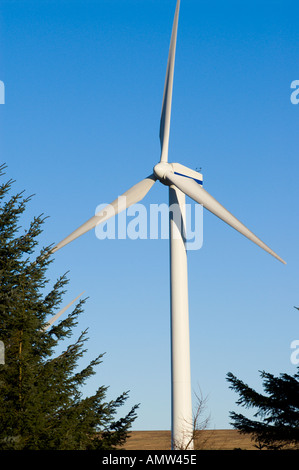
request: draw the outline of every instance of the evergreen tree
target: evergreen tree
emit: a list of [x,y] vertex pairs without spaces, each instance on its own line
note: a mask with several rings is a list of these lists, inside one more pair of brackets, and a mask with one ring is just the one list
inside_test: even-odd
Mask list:
[[[83,387],[87,379],[95,373],[95,367],[102,362],[102,353],[80,371],[78,361],[86,351],[87,331],[83,331],[80,336],[59,355],[55,352],[62,341],[72,336],[72,330],[78,323],[78,317],[82,311],[86,299],[79,302],[71,314],[48,330],[44,330],[48,319],[54,315],[60,304],[68,282],[66,275],[61,276],[46,294],[46,288],[49,281],[46,277],[46,272],[52,260],[49,251],[50,247],[42,248],[36,257],[35,252],[45,219],[41,216],[34,218],[26,231],[19,227],[20,219],[31,197],[25,197],[23,193],[9,196],[14,181],[10,180],[0,186],[0,277],[1,281],[0,302],[0,339],[5,345],[5,357],[4,364],[0,364],[0,449],[64,450],[83,449],[112,449],[124,443],[131,425],[136,418],[137,404],[122,418],[115,418],[118,410],[128,398],[128,392],[123,393],[115,400],[105,402],[107,387],[101,385],[93,396],[83,398]],[[4,165],[0,169],[0,176],[4,175]]]
[[299,370],[292,376],[285,373],[277,377],[264,371],[260,373],[263,381],[263,388],[266,394],[264,395],[255,391],[242,381],[238,379],[231,373],[227,373],[227,379],[230,384],[230,388],[237,392],[240,397],[236,403],[247,408],[253,408],[257,409],[254,418],[259,418],[259,420],[252,420],[239,413],[231,412],[230,415],[233,421],[232,425],[242,433],[251,434],[256,443],[256,447],[270,449],[280,449],[291,446],[291,448],[299,448]]

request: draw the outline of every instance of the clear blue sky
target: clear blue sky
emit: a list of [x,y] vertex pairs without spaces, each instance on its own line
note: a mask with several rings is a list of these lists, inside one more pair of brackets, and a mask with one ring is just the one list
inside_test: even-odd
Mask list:
[[[229,370],[257,389],[262,389],[258,370],[295,373],[296,367],[290,360],[290,343],[299,337],[299,316],[293,305],[299,305],[299,259],[298,240],[299,106],[291,103],[291,82],[299,78],[298,1],[213,1],[181,0],[174,85],[169,158],[193,168],[202,167],[205,188],[240,219],[288,263],[283,265],[208,212],[204,212],[203,248],[189,253],[189,284],[192,387],[206,396],[211,428],[229,428],[229,410],[236,410],[236,394],[229,389],[225,377]],[[160,155],[159,124],[167,57],[176,0],[22,1],[1,1],[1,20],[0,78],[5,84],[5,105],[0,106],[1,140],[1,162],[8,163],[7,176],[16,180],[15,190],[25,189],[27,194],[36,193],[26,212],[25,227],[33,216],[42,213],[49,216],[40,239],[41,246],[58,242],[94,214],[97,204],[108,203],[151,172]],[[92,231],[56,253],[49,275],[52,284],[60,274],[69,270],[70,282],[64,305],[84,290],[89,299],[78,326],[78,332],[89,326],[89,339],[85,363],[105,351],[105,360],[85,389],[89,395],[99,385],[109,385],[108,397],[113,398],[125,390],[130,390],[129,406],[141,403],[134,429],[170,429],[169,251],[167,240],[98,240]],[[145,199],[144,204],[168,202],[167,189],[158,182]]]

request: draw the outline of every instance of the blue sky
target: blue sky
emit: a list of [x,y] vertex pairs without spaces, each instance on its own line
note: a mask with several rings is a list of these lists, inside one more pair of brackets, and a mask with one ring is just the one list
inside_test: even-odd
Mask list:
[[[181,0],[170,137],[169,159],[193,168],[202,167],[205,188],[288,263],[284,266],[208,212],[204,212],[202,249],[189,252],[189,291],[192,388],[206,396],[211,429],[229,428],[229,411],[238,409],[235,404],[237,397],[228,387],[225,377],[229,371],[261,391],[259,371],[296,373],[296,366],[290,362],[292,340],[299,339],[299,316],[293,306],[299,304],[298,273],[298,176],[299,106],[291,103],[291,81],[299,79],[298,60],[298,2],[288,1],[233,2]],[[27,210],[24,225],[35,215],[42,213],[48,216],[40,242],[42,246],[58,242],[94,214],[97,205],[111,201],[150,173],[160,157],[159,124],[167,57],[176,0],[22,1],[1,1],[1,20],[0,78],[5,84],[5,104],[0,106],[1,162],[8,163],[7,176],[16,180],[15,189],[36,194]],[[108,397],[113,398],[125,390],[131,390],[127,407],[141,403],[134,429],[170,429],[169,249],[167,240],[99,240],[92,231],[56,253],[49,275],[52,283],[64,272],[69,271],[70,282],[64,305],[84,290],[89,299],[77,329],[89,328],[88,351],[83,363],[106,351],[104,361],[86,387],[88,395],[101,385],[109,385]],[[144,200],[144,205],[168,203],[168,191],[158,182]]]

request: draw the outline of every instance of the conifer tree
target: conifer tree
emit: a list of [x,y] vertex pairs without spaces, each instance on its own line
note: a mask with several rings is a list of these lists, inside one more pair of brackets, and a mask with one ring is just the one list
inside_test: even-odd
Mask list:
[[[107,386],[100,386],[93,396],[83,398],[83,388],[88,378],[95,374],[95,368],[102,362],[103,354],[99,355],[80,371],[78,361],[86,353],[87,330],[83,331],[79,337],[58,354],[57,349],[63,340],[68,341],[82,311],[86,299],[80,301],[71,313],[64,319],[45,332],[45,327],[49,318],[53,316],[61,303],[68,283],[67,274],[62,275],[47,292],[49,281],[46,276],[49,264],[53,262],[49,253],[50,247],[42,248],[36,256],[38,241],[45,219],[42,215],[34,218],[25,231],[19,224],[22,216],[31,197],[25,197],[24,192],[10,196],[13,180],[0,184],[0,279],[1,283],[0,300],[0,339],[5,347],[4,364],[0,364],[0,449],[59,450],[112,449],[123,444],[128,436],[128,431],[136,417],[137,404],[122,418],[116,418],[119,408],[128,400],[128,392],[124,392],[114,400],[106,402]],[[0,177],[3,177],[5,166],[0,166]]]
[[227,373],[227,379],[230,384],[230,388],[239,394],[240,398],[236,403],[247,408],[252,408],[257,410],[254,416],[257,420],[248,418],[241,414],[233,412],[230,413],[233,423],[234,428],[238,429],[241,433],[250,434],[256,442],[256,447],[270,449],[282,449],[288,447],[299,449],[299,367],[298,371],[292,376],[285,373],[277,377],[264,371],[260,372],[263,383],[263,387],[266,394],[259,393],[237,378],[231,373]]

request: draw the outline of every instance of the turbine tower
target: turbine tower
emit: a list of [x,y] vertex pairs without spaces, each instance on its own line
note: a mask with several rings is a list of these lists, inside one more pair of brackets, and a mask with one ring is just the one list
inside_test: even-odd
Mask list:
[[144,198],[157,180],[169,188],[169,208],[177,207],[176,211],[169,211],[170,227],[170,287],[171,333],[171,363],[172,445],[172,449],[193,449],[192,433],[193,429],[190,362],[188,297],[187,258],[185,242],[185,194],[200,204],[257,245],[286,265],[285,261],[281,258],[226,209],[202,187],[202,175],[178,163],[168,163],[168,154],[173,83],[180,0],[177,0],[169,51],[164,90],[160,123],[160,138],[161,148],[160,161],[154,166],[153,173],[132,187],[92,217],[54,247],[51,251],[55,252],[80,236]]

